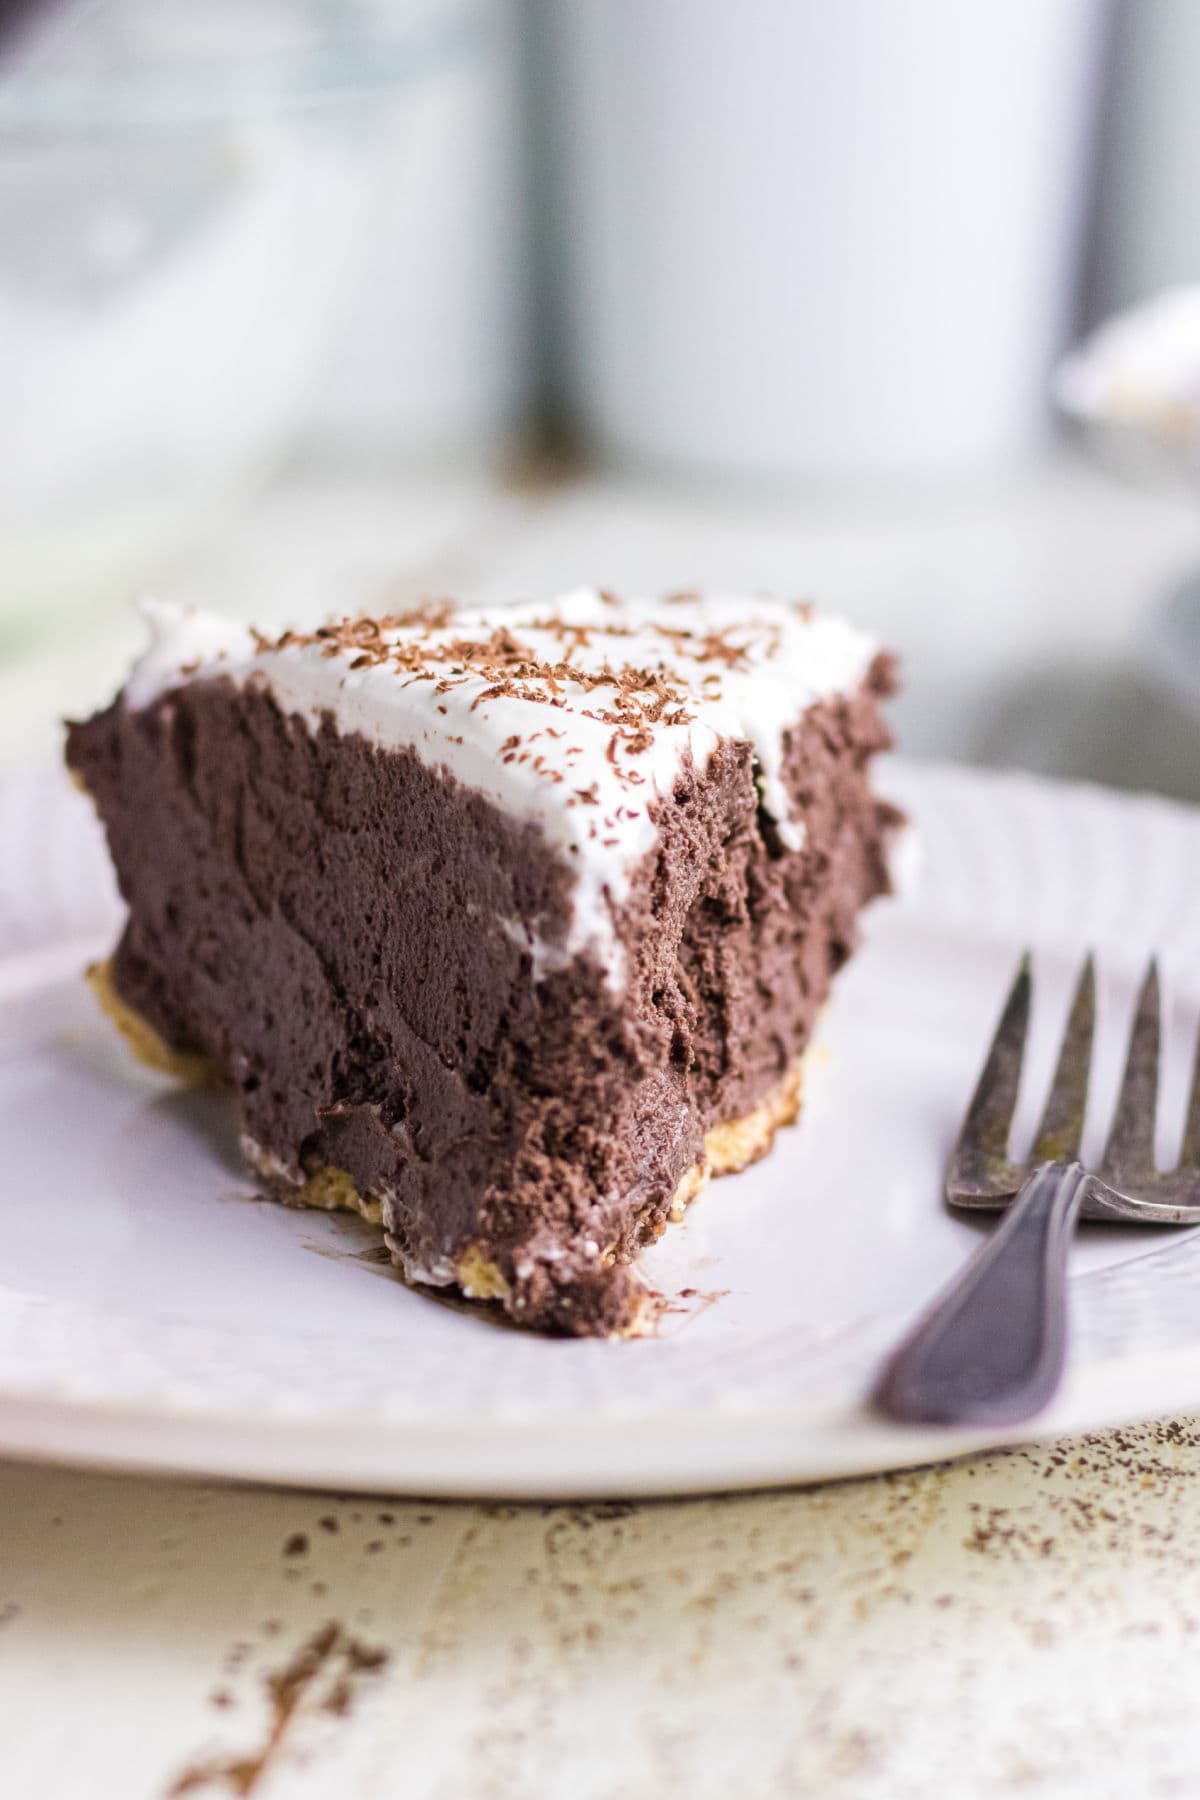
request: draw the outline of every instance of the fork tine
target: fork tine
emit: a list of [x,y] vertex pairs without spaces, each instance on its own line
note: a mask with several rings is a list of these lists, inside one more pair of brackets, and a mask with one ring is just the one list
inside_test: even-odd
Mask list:
[[1085,1120],[1095,1019],[1095,981],[1094,958],[1089,953],[1078,980],[1051,1088],[1032,1150],[1032,1161],[1072,1161],[1078,1158]]
[[1180,1160],[1180,1170],[1194,1169],[1200,1161],[1200,1042],[1198,1040],[1193,1059],[1193,1069]]
[[1153,1172],[1160,1029],[1160,1000],[1157,961],[1152,959],[1138,999],[1116,1111],[1099,1170],[1105,1178]]
[[1030,1015],[1032,982],[1031,957],[1025,953],[1008,996],[962,1127],[953,1160],[951,1180],[970,1163],[981,1176],[991,1163],[1004,1163],[1017,1099],[1020,1074]]

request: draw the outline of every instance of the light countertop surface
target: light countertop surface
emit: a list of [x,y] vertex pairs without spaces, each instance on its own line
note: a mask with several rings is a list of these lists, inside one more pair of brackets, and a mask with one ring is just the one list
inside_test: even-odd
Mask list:
[[[626,1800],[647,1796],[924,1800],[929,1796],[1183,1796],[1200,1793],[1200,1714],[1195,1703],[1200,1607],[1200,1426],[1189,1420],[806,1491],[626,1506],[484,1506],[264,1491],[0,1465],[0,1793],[11,1800],[147,1800],[187,1793],[275,1800],[503,1800],[507,1796]],[[703,498],[607,481],[287,484],[159,590],[263,618],[448,590],[482,596],[544,592],[589,580],[620,587],[764,586],[811,594],[853,614],[903,652],[909,685],[897,713],[905,749],[1200,795],[1200,728],[1143,670],[1147,609],[1200,566],[1200,506],[1125,489],[1065,458],[984,490],[864,503]],[[59,717],[107,699],[139,641],[137,623],[118,606],[0,632],[0,764],[52,756]]]
[[928,1796],[1176,1797],[1197,1793],[1200,1723],[1195,1700],[1200,1604],[1200,1427],[1188,1421],[804,1491],[634,1506],[432,1505],[0,1468],[0,1724],[7,1800],[161,1800],[170,1795],[329,1800],[660,1800],[928,1800]]

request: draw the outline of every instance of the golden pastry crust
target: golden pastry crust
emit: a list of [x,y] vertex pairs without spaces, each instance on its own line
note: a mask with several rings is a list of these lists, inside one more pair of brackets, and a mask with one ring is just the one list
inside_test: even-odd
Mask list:
[[348,1171],[332,1166],[323,1166],[310,1173],[298,1189],[280,1194],[287,1204],[317,1209],[356,1211],[371,1224],[382,1225],[382,1201],[377,1196],[361,1194]]
[[218,1087],[224,1084],[221,1072],[211,1059],[202,1055],[176,1051],[169,1046],[139,1013],[123,1000],[115,987],[111,958],[88,966],[86,978],[102,1010],[121,1034],[135,1059],[149,1068],[172,1077],[183,1085],[194,1087]]
[[705,1158],[713,1175],[718,1176],[740,1172],[767,1154],[772,1148],[777,1131],[795,1123],[800,1113],[803,1081],[803,1063],[796,1063],[757,1107],[744,1117],[715,1126],[705,1136]]
[[687,1207],[698,1195],[710,1179],[740,1172],[769,1153],[778,1130],[795,1123],[800,1111],[803,1079],[803,1064],[798,1062],[750,1113],[711,1128],[705,1137],[703,1156],[682,1178],[672,1199],[668,1217],[673,1223],[681,1220]]

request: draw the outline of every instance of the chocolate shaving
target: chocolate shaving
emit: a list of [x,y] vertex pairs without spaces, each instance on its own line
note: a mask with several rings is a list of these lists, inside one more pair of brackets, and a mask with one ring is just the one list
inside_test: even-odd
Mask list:
[[[688,624],[683,608],[699,599],[694,590],[680,590],[665,597],[681,610],[677,621],[650,620],[647,628],[663,641],[663,658],[641,665],[606,659],[598,666],[583,667],[580,654],[618,645],[635,634],[619,614],[621,601],[603,589],[600,598],[618,616],[584,625],[546,614],[517,629],[501,622],[485,634],[455,634],[456,608],[446,600],[429,600],[409,609],[372,618],[352,616],[330,621],[307,633],[289,629],[272,638],[255,631],[253,640],[261,653],[308,645],[330,658],[350,651],[350,669],[390,668],[403,683],[433,681],[439,695],[464,684],[472,685],[471,712],[492,701],[515,700],[565,709],[568,693],[596,698],[575,709],[580,716],[611,728],[604,755],[621,782],[639,786],[646,778],[631,763],[653,747],[656,731],[680,729],[694,722],[697,689],[707,703],[721,699],[723,671],[746,669],[752,657],[777,652],[780,632],[774,624],[748,617],[745,624],[713,631]],[[541,758],[521,753],[522,736],[511,733],[497,753],[504,764],[528,765],[540,781],[562,781],[562,773]],[[535,645],[550,638],[562,654],[546,659]],[[568,742],[559,754],[563,760],[584,754],[584,746]],[[568,734],[547,726],[545,736],[558,740]]]

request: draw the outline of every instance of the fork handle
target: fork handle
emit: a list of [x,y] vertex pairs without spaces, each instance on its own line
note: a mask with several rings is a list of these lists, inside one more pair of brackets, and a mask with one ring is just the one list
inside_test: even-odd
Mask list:
[[1030,1418],[1048,1403],[1058,1386],[1065,1360],[1067,1329],[1066,1262],[1070,1238],[1090,1180],[1079,1162],[1049,1162],[1035,1167],[994,1233],[932,1305],[890,1358],[875,1392],[875,1404],[890,1417],[907,1422],[958,1424],[1009,1424]]

